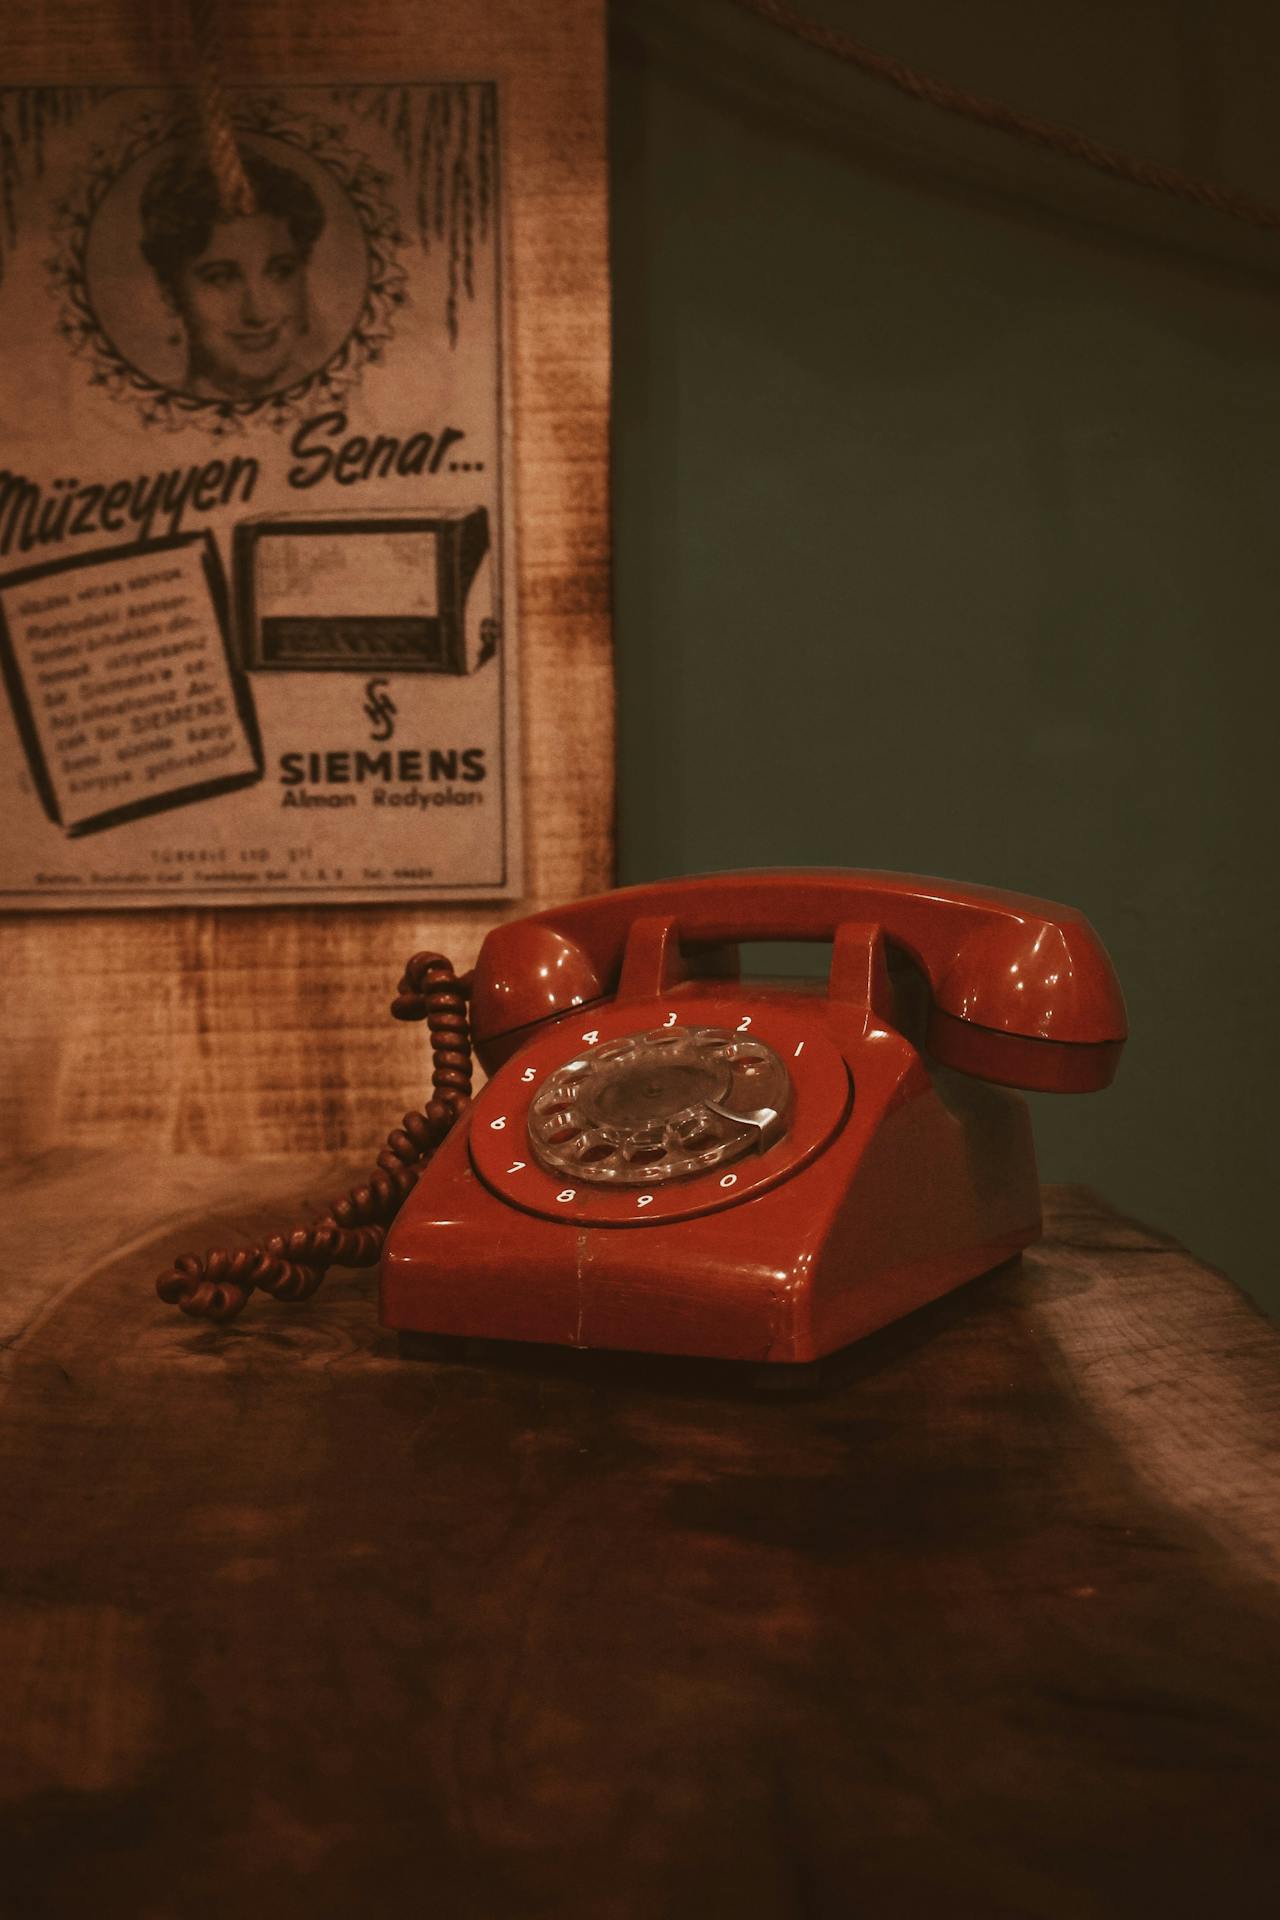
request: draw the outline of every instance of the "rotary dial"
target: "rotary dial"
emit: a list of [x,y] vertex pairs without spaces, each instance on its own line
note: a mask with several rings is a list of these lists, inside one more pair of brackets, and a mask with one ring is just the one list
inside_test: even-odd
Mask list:
[[651,1187],[726,1165],[754,1151],[763,1151],[785,1136],[792,1086],[783,1060],[760,1039],[719,1028],[671,1026],[603,1042],[557,1069],[540,1085],[529,1110],[528,1135],[536,1159],[546,1171],[588,1182]]

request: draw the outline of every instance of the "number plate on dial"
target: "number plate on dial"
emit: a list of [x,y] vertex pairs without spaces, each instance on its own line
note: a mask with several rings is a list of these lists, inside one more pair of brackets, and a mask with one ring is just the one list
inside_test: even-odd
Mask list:
[[792,1087],[781,1059],[762,1041],[718,1027],[675,1026],[609,1039],[552,1072],[535,1093],[529,1112],[529,1142],[540,1165],[553,1173],[570,1173],[581,1179],[645,1187],[726,1166],[783,1138]]
[[795,1170],[824,1144],[843,1118],[851,1098],[847,1067],[814,1016],[774,1007],[751,1009],[704,1001],[654,1025],[654,1004],[613,1007],[576,1035],[567,1021],[508,1063],[485,1090],[472,1113],[469,1143],[476,1172],[510,1201],[540,1214],[602,1224],[640,1224],[712,1210],[759,1192]]

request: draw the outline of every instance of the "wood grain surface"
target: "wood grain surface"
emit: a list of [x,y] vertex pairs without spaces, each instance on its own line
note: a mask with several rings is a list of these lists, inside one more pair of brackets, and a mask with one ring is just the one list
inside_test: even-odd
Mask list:
[[[384,1010],[405,957],[424,945],[442,949],[464,968],[493,921],[608,886],[613,862],[613,701],[609,606],[608,435],[609,324],[605,168],[603,0],[561,0],[553,9],[518,0],[256,0],[219,0],[228,78],[234,82],[495,77],[501,82],[525,780],[526,899],[504,905],[12,914],[0,917],[0,953],[9,1011],[0,1040],[0,1144],[26,1152],[67,1145],[153,1144],[166,1151],[282,1152],[296,1146],[363,1146],[421,1091]],[[5,9],[0,39],[4,84],[107,82],[190,84],[192,68],[186,7],[175,0],[46,0],[46,5]]]
[[1046,1240],[1017,1261],[849,1351],[815,1394],[781,1398],[750,1392],[734,1369],[526,1350],[450,1367],[403,1360],[375,1319],[372,1276],[336,1276],[308,1308],[257,1302],[229,1329],[194,1327],[153,1300],[150,1278],[175,1250],[278,1223],[356,1171],[321,1156],[240,1165],[107,1154],[26,1162],[0,1181],[6,1219],[24,1222],[0,1324],[0,1911],[27,1920],[78,1913],[132,1920],[397,1914],[633,1920],[687,1916],[992,1916],[1270,1915],[1280,1860],[1280,1595],[1277,1591],[1280,1340],[1223,1278],[1078,1190],[1050,1191]]

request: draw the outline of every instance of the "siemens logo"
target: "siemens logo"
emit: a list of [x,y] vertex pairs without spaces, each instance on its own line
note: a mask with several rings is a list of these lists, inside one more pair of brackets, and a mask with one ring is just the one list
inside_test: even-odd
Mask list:
[[477,783],[487,778],[484,747],[471,747],[464,749],[388,749],[380,752],[364,749],[284,753],[279,758],[279,781],[284,786],[352,784],[370,781],[411,784],[436,781]]

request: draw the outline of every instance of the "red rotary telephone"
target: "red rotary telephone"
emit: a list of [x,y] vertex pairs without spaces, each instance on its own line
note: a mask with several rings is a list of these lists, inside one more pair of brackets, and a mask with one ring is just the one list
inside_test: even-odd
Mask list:
[[[1010,1257],[1040,1233],[1039,1190],[1026,1105],[1009,1088],[1085,1093],[1111,1082],[1126,1032],[1124,1004],[1106,952],[1076,910],[1006,892],[871,871],[741,872],[625,889],[494,928],[467,986],[476,1052],[492,1078],[469,1108],[461,995],[434,955],[412,963],[397,1011],[425,1014],[435,1028],[437,1100],[392,1136],[381,1162],[387,1214],[411,1188],[381,1247],[381,1319],[402,1333],[477,1337],[781,1363],[814,1361]],[[254,1284],[288,1297],[312,1291],[325,1264],[376,1258],[382,1237],[368,1188],[356,1190],[309,1238],[300,1232],[214,1266],[188,1259],[160,1279],[160,1293],[192,1310],[229,1318]],[[764,983],[738,978],[740,941],[830,941],[827,982]]]

